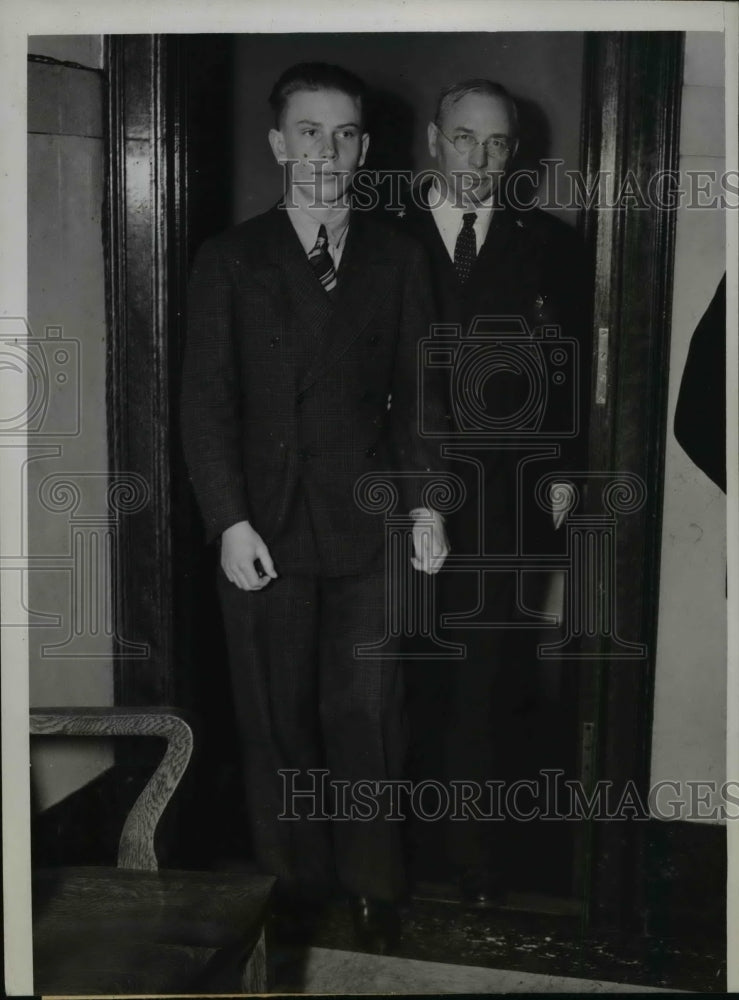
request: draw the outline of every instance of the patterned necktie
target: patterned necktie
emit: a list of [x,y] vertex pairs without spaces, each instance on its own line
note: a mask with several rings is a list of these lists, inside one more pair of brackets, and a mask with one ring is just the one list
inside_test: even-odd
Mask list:
[[476,257],[476,235],[473,227],[478,215],[474,211],[463,214],[463,226],[458,235],[455,246],[454,255],[454,264],[457,275],[462,285],[468,280]]
[[309,253],[308,258],[323,288],[330,293],[336,288],[337,282],[336,273],[333,262],[328,250],[328,239],[325,225],[321,225],[319,229],[316,243]]

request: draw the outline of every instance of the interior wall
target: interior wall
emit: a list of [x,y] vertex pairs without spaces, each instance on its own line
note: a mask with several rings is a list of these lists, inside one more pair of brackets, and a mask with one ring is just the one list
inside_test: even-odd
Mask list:
[[[454,82],[475,77],[491,78],[504,84],[520,103],[529,156],[534,160],[544,157],[563,159],[563,169],[577,169],[579,161],[583,34],[574,32],[456,34],[427,32],[390,34],[240,35],[235,40],[234,93],[234,183],[233,222],[241,221],[268,209],[282,194],[282,180],[266,137],[273,123],[266,98],[282,70],[302,61],[325,61],[345,66],[360,75],[381,98],[381,114],[373,132],[367,166],[372,166],[373,147],[376,166],[421,170],[434,165],[427,152],[426,125],[433,116],[439,89]],[[574,224],[574,213],[555,206],[552,196],[552,212]],[[542,194],[551,190],[544,178]]]
[[[37,345],[36,355],[47,360],[49,392],[29,440],[28,490],[29,558],[28,588],[32,627],[30,631],[30,697],[32,707],[113,704],[109,598],[110,568],[105,553],[104,536],[111,528],[107,501],[106,354],[106,323],[102,217],[104,184],[102,42],[101,36],[30,37],[28,52],[79,66],[29,61],[28,120],[28,157],[29,323]],[[36,808],[46,808],[88,782],[112,764],[112,748],[107,744],[51,738],[32,742],[32,786]]]
[[[661,781],[724,781],[726,728],[726,573],[725,496],[692,462],[674,438],[673,425],[676,401],[690,339],[713,295],[726,267],[724,212],[716,208],[683,208],[678,212],[673,300],[658,638],[651,773],[652,784]],[[681,187],[689,191],[685,171],[716,171],[719,177],[724,169],[724,37],[718,33],[691,33],[687,34],[680,141]],[[695,811],[706,814],[683,817],[709,821],[714,802]],[[686,789],[682,797],[689,804],[690,790]],[[718,193],[715,185],[710,186],[709,196]]]

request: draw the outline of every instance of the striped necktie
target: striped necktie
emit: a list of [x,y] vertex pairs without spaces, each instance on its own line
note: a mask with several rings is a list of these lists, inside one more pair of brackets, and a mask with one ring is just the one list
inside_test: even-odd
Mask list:
[[328,250],[328,239],[325,225],[321,225],[319,229],[316,243],[309,253],[308,258],[323,288],[330,293],[337,287],[337,277],[333,262]]
[[462,285],[468,280],[476,257],[476,235],[473,227],[478,215],[474,212],[469,212],[463,214],[463,226],[458,235],[455,246],[454,255],[454,264],[457,275]]

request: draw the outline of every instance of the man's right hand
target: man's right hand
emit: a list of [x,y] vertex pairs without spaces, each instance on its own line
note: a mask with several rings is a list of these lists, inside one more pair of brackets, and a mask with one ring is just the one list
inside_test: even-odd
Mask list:
[[[221,534],[221,566],[228,580],[241,589],[246,590],[259,590],[277,576],[268,548],[260,536],[246,520],[231,526]],[[265,574],[260,576],[255,564],[256,559],[260,561]]]

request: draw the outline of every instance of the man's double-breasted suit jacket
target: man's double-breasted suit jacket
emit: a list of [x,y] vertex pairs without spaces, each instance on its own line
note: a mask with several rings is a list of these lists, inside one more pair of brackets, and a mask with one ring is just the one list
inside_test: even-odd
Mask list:
[[[419,341],[428,336],[432,305],[424,255],[415,239],[382,222],[352,213],[333,298],[322,289],[285,210],[276,207],[205,242],[195,259],[189,288],[187,341],[182,380],[182,431],[186,460],[210,541],[236,522],[248,520],[269,546],[276,545],[282,554],[282,570],[311,568],[301,562],[305,531],[312,531],[321,571],[336,575],[362,572],[383,551],[383,516],[362,510],[353,497],[357,481],[364,473],[396,471],[423,473],[439,469],[438,444],[419,433]],[[429,382],[423,386],[424,425],[442,427],[447,419],[442,387]],[[421,504],[421,477],[396,477],[402,511]]]
[[[458,324],[461,332],[448,389],[453,428],[459,433],[459,414],[469,413],[469,434],[456,435],[457,446],[476,442],[484,466],[487,550],[510,549],[517,520],[527,549],[553,544],[552,515],[534,500],[535,483],[540,477],[585,470],[587,461],[587,418],[590,378],[590,352],[587,341],[588,284],[582,250],[576,234],[564,223],[540,210],[524,211],[505,204],[496,209],[466,285],[461,285],[428,206],[429,185],[415,191],[397,222],[402,231],[415,235],[428,252],[432,272],[434,317],[437,323]],[[464,509],[449,522],[452,549],[460,550],[459,529],[468,534],[460,548],[478,545],[474,514]],[[519,461],[537,444],[558,448],[557,456],[523,465],[518,497],[516,489]],[[516,329],[512,321],[522,321],[525,331],[520,341],[492,336],[486,347],[487,330],[494,330],[499,319],[503,330]],[[474,508],[476,489],[470,480],[467,494]],[[558,331],[551,340],[541,334],[545,328]],[[476,422],[478,412],[492,420]],[[451,462],[451,471],[459,472],[459,463]],[[496,428],[488,437],[486,429],[494,424]],[[476,367],[470,358],[478,351]],[[495,350],[504,361],[495,362]],[[480,443],[490,441],[489,451]]]

